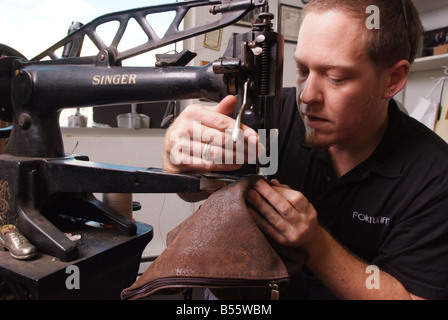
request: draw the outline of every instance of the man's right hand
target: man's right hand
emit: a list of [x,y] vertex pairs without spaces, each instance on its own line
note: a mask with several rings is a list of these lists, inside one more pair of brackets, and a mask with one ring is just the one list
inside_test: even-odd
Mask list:
[[177,118],[166,132],[164,144],[163,169],[168,172],[185,172],[189,171],[198,172],[225,171],[232,171],[241,168],[243,162],[255,162],[259,148],[264,148],[259,143],[259,138],[257,132],[242,123],[240,138],[236,144],[232,142],[232,133],[236,120],[230,117],[237,105],[237,99],[233,96],[227,96],[217,105],[213,107],[196,104],[188,106]]

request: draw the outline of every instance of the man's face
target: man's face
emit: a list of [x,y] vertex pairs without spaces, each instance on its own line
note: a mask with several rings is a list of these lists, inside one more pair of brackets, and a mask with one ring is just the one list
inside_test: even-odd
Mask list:
[[307,142],[314,147],[327,148],[336,145],[348,148],[356,147],[363,144],[379,127],[384,122],[387,111],[383,97],[384,83],[380,80],[373,63],[367,54],[362,42],[363,31],[359,21],[341,12],[328,10],[324,12],[312,12],[308,13],[302,24],[294,57],[298,68],[297,81],[299,111],[305,123],[307,130]]

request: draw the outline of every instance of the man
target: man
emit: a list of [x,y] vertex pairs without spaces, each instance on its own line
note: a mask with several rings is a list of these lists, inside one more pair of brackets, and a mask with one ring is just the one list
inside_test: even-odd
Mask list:
[[[309,256],[306,265],[282,294],[284,299],[331,299],[444,299],[448,281],[448,144],[424,126],[401,112],[392,98],[406,86],[410,66],[416,56],[421,30],[419,15],[412,1],[386,0],[313,0],[306,6],[294,58],[297,65],[297,90],[285,89],[282,118],[280,127],[279,168],[272,186],[260,180],[248,194],[248,200],[256,209],[250,213],[262,230],[282,245],[304,248]],[[233,128],[234,120],[228,117],[235,106],[235,98],[228,97],[214,108],[197,105],[188,107],[168,131],[165,143],[164,168],[170,171],[219,171],[236,169],[237,165],[225,165],[204,161],[200,165],[177,157],[170,152],[176,146],[176,130],[191,130],[193,121],[200,122],[205,129],[223,131]],[[379,29],[367,27],[366,7],[376,5],[381,17]],[[207,141],[190,141],[193,148],[206,149],[212,160],[222,146],[215,141],[207,147]],[[244,125],[243,130],[248,144],[255,143],[256,132]]]

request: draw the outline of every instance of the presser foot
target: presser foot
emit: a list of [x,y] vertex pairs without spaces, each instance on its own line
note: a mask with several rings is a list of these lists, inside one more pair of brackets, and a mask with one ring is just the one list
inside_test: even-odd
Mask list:
[[[99,200],[91,193],[79,193],[69,194],[61,194],[57,199],[53,200],[52,204],[46,207],[45,211],[57,212],[66,216],[83,219],[87,221],[92,221],[114,227],[121,235],[128,236],[132,236],[136,234],[137,230],[136,224],[131,220],[123,216]],[[50,213],[45,215],[50,216]]]
[[[100,222],[116,228],[121,235],[128,236],[132,236],[136,234],[137,228],[136,224],[130,220],[123,217],[109,208],[90,194],[75,194],[71,195],[66,195],[56,200],[49,205],[39,210],[32,208],[24,208],[20,211],[17,222],[17,226],[26,237],[42,252],[51,255],[64,262],[75,260],[79,257],[79,252],[76,243],[69,239],[57,226],[57,222],[60,222],[60,215],[64,215],[79,218],[86,220]],[[51,221],[46,218],[51,216]]]

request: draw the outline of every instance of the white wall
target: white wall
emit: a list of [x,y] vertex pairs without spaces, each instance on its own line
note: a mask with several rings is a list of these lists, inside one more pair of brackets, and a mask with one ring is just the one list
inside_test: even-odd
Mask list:
[[448,4],[447,2],[447,6],[435,10],[424,12],[423,11],[421,16],[423,24],[425,30],[432,30],[445,27],[448,25],[447,16],[448,18]]

